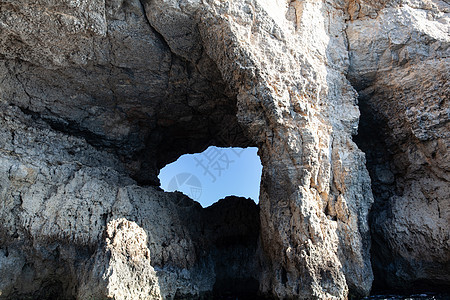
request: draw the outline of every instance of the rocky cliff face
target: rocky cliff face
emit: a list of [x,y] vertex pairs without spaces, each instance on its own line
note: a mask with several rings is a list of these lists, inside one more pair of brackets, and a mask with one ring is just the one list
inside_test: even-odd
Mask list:
[[[253,0],[242,1],[110,0],[82,1],[0,1],[0,123],[0,213],[4,221],[0,226],[0,273],[0,298],[58,298],[170,299],[232,296],[251,297],[342,299],[367,295],[373,284],[372,265],[378,287],[407,288],[418,283],[437,288],[450,283],[448,172],[449,4],[442,1],[277,1]],[[162,192],[157,186],[158,169],[185,153],[198,152],[209,146],[258,146],[263,168],[259,208],[251,200],[228,198],[205,210],[182,194]]]
[[[401,3],[389,2],[377,8],[369,2],[361,3],[359,12],[355,13],[347,29],[351,64],[349,76],[358,90],[363,115],[358,143],[366,154],[376,201],[371,214],[373,245],[373,265],[379,279],[378,286],[386,286],[397,289],[437,286],[449,286],[450,243],[449,156],[449,120],[450,62],[448,57],[450,44],[449,25],[450,5],[442,1],[402,1]],[[364,11],[376,11],[373,17],[366,17]]]
[[[55,132],[45,123],[23,114],[19,109],[2,105],[2,128],[6,128],[1,137],[2,144],[0,176],[2,204],[1,216],[3,221],[0,236],[2,241],[0,270],[3,274],[0,285],[3,298],[88,299],[117,298],[123,299],[152,298],[201,297],[222,289],[238,294],[245,292],[239,283],[227,288],[219,285],[231,279],[250,283],[257,286],[256,258],[259,229],[259,211],[252,199],[228,198],[206,209],[179,193],[166,193],[154,187],[140,187],[120,169],[120,162],[113,155],[95,149],[82,139]],[[225,256],[229,262],[224,265]]]

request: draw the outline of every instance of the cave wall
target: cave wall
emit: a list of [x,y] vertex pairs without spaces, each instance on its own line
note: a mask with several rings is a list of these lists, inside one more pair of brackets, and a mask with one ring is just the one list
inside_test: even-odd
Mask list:
[[[373,240],[372,259],[376,276],[375,287],[381,289],[391,289],[403,291],[420,290],[433,288],[448,289],[450,260],[449,243],[450,206],[449,193],[449,118],[450,64],[449,55],[450,37],[448,33],[450,5],[442,1],[392,1],[376,8],[369,2],[362,2],[360,9],[349,23],[347,33],[349,38],[350,62],[349,78],[358,90],[362,116],[357,143],[367,155],[368,164],[375,200],[370,219]],[[361,11],[372,11],[372,17],[365,16]]]
[[[115,152],[127,166],[128,173],[136,180],[144,184],[158,184],[158,170],[185,153],[201,152],[212,143],[223,147],[227,142],[215,137],[225,135],[224,124],[231,128],[240,130],[236,120],[236,96],[229,92],[214,64],[202,50],[201,44],[195,61],[188,61],[170,50],[166,42],[149,24],[140,1],[2,1],[0,18],[2,22],[1,43],[1,64],[2,84],[0,97],[26,112],[46,120],[55,129],[85,138],[90,144]],[[248,141],[241,138],[234,141],[235,146],[247,145]]]
[[[224,280],[229,278],[256,281],[257,241],[259,233],[259,209],[252,200],[240,198],[225,199],[205,210],[196,202],[179,193],[167,193],[154,186],[142,187],[128,177],[120,160],[112,154],[92,147],[83,139],[55,131],[46,123],[37,121],[17,108],[1,104],[1,124],[2,128],[0,157],[1,217],[3,221],[0,232],[0,271],[2,275],[0,282],[1,297],[5,299],[29,297],[43,299],[101,299],[109,297],[122,299],[187,297],[194,298],[212,294],[216,280],[216,270],[222,270]],[[235,259],[223,265],[222,255]],[[237,208],[241,214],[233,213]]]
[[[419,282],[438,288],[448,283],[449,244],[448,165],[448,43],[449,5],[442,1],[268,1],[264,0],[228,1],[141,0],[54,1],[0,0],[0,161],[0,214],[4,221],[0,227],[0,274],[0,297],[152,299],[201,298],[231,295],[305,299],[343,299],[368,295],[372,287],[374,267],[376,285],[407,288]],[[158,188],[157,171],[182,154],[203,151],[208,146],[258,146],[263,166],[259,208],[246,199],[225,199],[207,210],[181,194],[163,192]],[[358,100],[363,114],[359,128]]]
[[263,165],[260,202],[261,210],[261,239],[264,267],[260,282],[261,291],[282,298],[347,298],[349,291],[355,295],[368,295],[373,277],[370,266],[367,215],[372,199],[368,174],[364,166],[364,156],[352,141],[350,136],[356,131],[359,113],[356,104],[356,93],[345,78],[345,70],[348,63],[343,21],[345,17],[344,7],[320,2],[308,1],[286,5],[280,2],[271,9],[265,1],[220,3],[211,1],[213,12],[207,12],[199,26],[204,41],[213,41],[206,44],[207,53],[215,60],[225,79],[238,90],[238,119],[259,146]]

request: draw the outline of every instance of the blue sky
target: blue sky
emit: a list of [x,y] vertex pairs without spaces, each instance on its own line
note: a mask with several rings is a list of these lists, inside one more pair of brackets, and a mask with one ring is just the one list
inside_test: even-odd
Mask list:
[[251,198],[258,204],[260,183],[262,168],[256,147],[242,148],[223,148],[211,146],[202,153],[182,155],[178,160],[166,166],[160,171],[159,178],[161,183],[161,187],[166,191],[171,191],[178,190],[189,196],[200,203],[204,208],[227,196],[232,195]]

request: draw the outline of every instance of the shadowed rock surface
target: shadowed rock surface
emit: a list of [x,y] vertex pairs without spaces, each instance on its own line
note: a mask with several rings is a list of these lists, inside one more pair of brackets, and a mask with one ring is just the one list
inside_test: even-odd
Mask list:
[[[440,0],[390,1],[348,0],[319,1],[247,0],[169,0],[21,1],[0,0],[0,216],[0,289],[0,298],[81,299],[182,299],[271,297],[281,299],[344,299],[369,295],[375,272],[375,289],[439,288],[450,285],[449,192],[449,43],[450,5]],[[200,152],[210,146],[258,146],[263,168],[259,206],[249,199],[229,197],[203,210],[199,204],[179,193],[165,193],[158,188],[158,170],[184,153]]]
[[368,168],[371,175],[375,201],[371,214],[371,228],[373,241],[372,262],[376,276],[375,287],[381,289],[391,289],[409,292],[413,290],[426,290],[433,287],[448,290],[450,279],[450,188],[449,180],[450,118],[449,96],[450,92],[450,44],[449,25],[450,5],[442,1],[404,1],[400,2],[387,2],[383,9],[377,11],[377,19],[372,19],[360,15],[349,23],[348,33],[351,64],[349,76],[358,89],[362,118],[357,143],[367,155]]
[[[212,207],[206,209],[180,193],[166,193],[155,187],[141,187],[120,172],[121,163],[111,154],[98,151],[82,139],[55,132],[44,122],[40,123],[16,109],[3,105],[1,112],[2,128],[9,128],[1,138],[2,143],[0,176],[2,204],[1,257],[1,296],[9,299],[26,297],[52,299],[146,298],[203,297],[211,294],[218,277],[256,281],[256,255],[259,232],[259,209],[252,200],[233,197],[220,201]],[[221,259],[228,257],[227,264]],[[215,275],[220,269],[220,276]]]

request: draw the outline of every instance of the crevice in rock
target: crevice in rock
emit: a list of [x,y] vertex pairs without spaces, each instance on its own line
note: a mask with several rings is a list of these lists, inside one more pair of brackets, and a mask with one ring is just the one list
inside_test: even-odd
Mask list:
[[[41,122],[45,122],[50,127],[54,130],[60,132],[85,139],[88,144],[99,150],[111,150],[119,148],[126,146],[127,145],[118,145],[113,141],[109,141],[102,136],[98,135],[87,129],[82,127],[79,123],[70,120],[66,120],[54,115],[50,111],[46,110],[45,112],[35,112],[29,109],[21,107],[18,107],[22,113],[31,117],[37,123]],[[13,106],[12,104],[9,105]]]
[[162,41],[165,46],[166,47],[171,51],[171,55],[176,55],[171,49],[169,45],[163,35],[154,28],[151,23],[147,16],[144,4],[143,4],[142,0],[138,0],[138,2],[140,5],[141,11],[145,19],[147,24],[149,27],[155,34],[159,39],[161,41]]
[[386,248],[386,243],[374,227],[374,218],[384,211],[389,203],[389,199],[395,191],[394,180],[390,162],[392,158],[385,143],[386,138],[383,132],[384,120],[370,106],[364,96],[359,96],[359,105],[361,116],[358,130],[358,134],[353,138],[358,147],[366,154],[366,166],[369,172],[371,179],[373,196],[375,200],[369,214],[369,225],[371,228],[371,261],[374,274],[374,281],[372,287],[372,293],[383,292],[387,287],[385,275],[380,262],[389,259],[390,255]]
[[[429,165],[432,161],[428,160],[422,163],[416,149],[420,147],[421,141],[417,140],[409,130],[403,137],[400,132],[393,132],[388,124],[392,124],[392,120],[388,120],[381,112],[385,109],[379,101],[380,97],[380,91],[373,91],[373,86],[366,86],[366,89],[360,90],[359,103],[361,115],[358,135],[354,139],[358,146],[366,155],[366,165],[371,178],[373,195],[375,200],[369,215],[369,221],[371,232],[371,261],[374,274],[374,279],[371,294],[394,293],[405,294],[412,293],[420,293],[434,291],[439,292],[448,291],[445,282],[438,277],[434,280],[418,278],[417,274],[422,272],[434,275],[438,270],[434,271],[433,263],[421,262],[410,258],[422,250],[413,244],[420,242],[424,236],[422,232],[410,233],[410,228],[411,208],[417,214],[417,207],[426,207],[430,214],[430,222],[440,223],[441,213],[439,203],[439,181],[432,182],[428,174],[434,173]],[[416,194],[411,194],[411,186],[414,186],[414,181],[421,183],[421,187]],[[400,242],[402,233],[407,236],[410,242]],[[423,270],[418,270],[413,264],[419,263]],[[399,231],[395,222],[399,222],[403,227]],[[398,114],[392,113],[392,118],[402,118]],[[427,243],[434,243],[430,238]],[[431,151],[428,156],[432,158]]]

